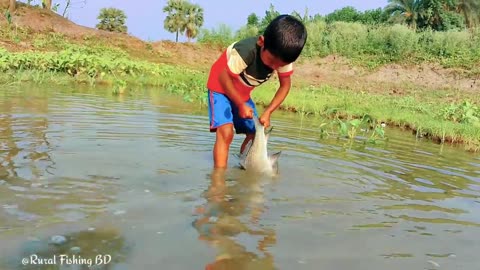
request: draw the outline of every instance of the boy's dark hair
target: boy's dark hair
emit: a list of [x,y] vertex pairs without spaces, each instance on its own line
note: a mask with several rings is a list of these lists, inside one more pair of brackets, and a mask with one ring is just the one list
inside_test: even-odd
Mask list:
[[264,48],[275,56],[280,58],[283,62],[290,63],[295,62],[301,53],[306,42],[307,36],[306,28],[303,23],[294,17],[293,16],[284,14],[277,17],[269,24],[264,32]]

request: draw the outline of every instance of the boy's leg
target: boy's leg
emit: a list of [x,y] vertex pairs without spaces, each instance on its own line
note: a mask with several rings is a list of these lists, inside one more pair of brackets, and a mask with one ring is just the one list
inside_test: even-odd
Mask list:
[[229,149],[234,136],[233,129],[233,124],[226,124],[217,128],[216,133],[216,139],[213,150],[214,162],[214,168],[226,168],[228,163]]
[[255,135],[256,134],[252,133],[250,134],[246,134],[246,136],[241,146],[240,150],[240,154],[242,154],[244,152],[245,148],[249,141],[253,140],[253,139]]
[[228,163],[229,149],[234,136],[233,129],[233,121],[232,108],[229,99],[225,95],[218,93],[209,90],[209,100],[208,104],[209,110],[210,128],[210,132],[216,132],[216,140],[213,149],[214,168],[226,168]]
[[[236,106],[232,106],[233,117],[233,121],[235,129],[237,134],[245,134],[246,136],[241,146],[240,150],[240,154],[244,153],[245,148],[249,141],[254,139],[255,133],[255,127],[254,120],[252,119],[243,119],[238,116],[238,110]],[[249,99],[246,103],[253,109],[254,115],[258,117],[258,115],[255,104],[252,99]]]

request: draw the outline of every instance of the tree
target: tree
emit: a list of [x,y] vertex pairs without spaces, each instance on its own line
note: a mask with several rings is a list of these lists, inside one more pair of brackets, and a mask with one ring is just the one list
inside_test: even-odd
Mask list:
[[265,11],[265,17],[263,17],[260,23],[259,28],[259,32],[262,33],[264,32],[267,27],[276,17],[280,16],[280,14],[279,12],[275,10],[275,8],[273,4],[270,4],[269,9],[270,10]]
[[247,26],[258,26],[259,22],[260,21],[258,16],[256,15],[258,14],[252,13],[247,17]]
[[360,15],[360,21],[365,24],[373,24],[373,25],[377,24],[381,24],[387,22],[389,18],[388,14],[387,14],[380,8],[376,8],[378,9],[367,10],[363,12],[364,13]]
[[164,21],[164,28],[168,31],[172,33],[176,33],[176,42],[178,42],[178,36],[180,32],[184,32],[186,28],[185,18],[184,14],[187,7],[187,1],[183,0],[169,0],[166,5],[163,9],[164,12],[167,12],[167,15]]
[[465,19],[465,25],[470,28],[471,28],[479,24],[480,24],[480,0],[458,0],[457,6],[456,9],[459,13],[462,13]]
[[348,6],[341,9],[335,11],[331,13],[326,16],[326,22],[330,23],[335,21],[352,22],[356,22],[360,20],[360,14],[355,8],[351,6]]
[[194,38],[198,35],[200,27],[204,24],[203,10],[199,5],[195,4],[191,4],[186,6],[185,13],[185,18],[186,16],[185,23],[186,23],[185,27],[186,29],[185,34],[187,37],[188,41],[190,41],[190,39]]
[[422,14],[423,10],[422,11],[423,6],[420,0],[388,0],[389,4],[385,8],[385,12],[390,15],[392,19],[400,22],[404,22],[415,30],[417,27],[417,23]]
[[291,17],[292,16],[298,19],[305,24],[306,23],[312,20],[312,19],[308,14],[308,7],[306,7],[304,11],[304,16],[300,15],[300,13],[295,10],[291,13]]
[[96,26],[98,29],[113,32],[119,32],[123,33],[127,32],[126,21],[127,17],[123,11],[119,9],[113,8],[102,8],[97,18],[100,22]]
[[200,6],[196,4],[192,4],[186,0],[168,0],[167,5],[163,8],[163,12],[168,13],[164,21],[164,29],[172,33],[176,33],[176,42],[178,42],[179,33],[185,33],[188,39],[193,38],[197,36],[200,28],[203,24],[204,20],[203,15],[203,10]]

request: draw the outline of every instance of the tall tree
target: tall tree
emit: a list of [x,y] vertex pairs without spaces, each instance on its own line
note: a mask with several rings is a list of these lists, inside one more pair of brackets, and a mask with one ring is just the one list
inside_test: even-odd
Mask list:
[[259,18],[256,13],[251,13],[247,18],[247,26],[258,26],[259,22]]
[[186,23],[185,27],[186,29],[185,34],[187,37],[188,41],[190,41],[190,39],[195,38],[198,34],[200,29],[204,22],[203,10],[199,5],[195,4],[191,4],[186,6],[185,13],[185,23]]
[[465,25],[470,28],[480,24],[480,0],[458,0],[457,11],[463,14],[463,15],[465,19]]
[[178,37],[180,33],[185,33],[185,34],[190,42],[190,38],[195,38],[198,34],[201,26],[203,25],[204,21],[203,9],[197,4],[193,4],[186,0],[168,0],[167,5],[163,8],[163,12],[168,13],[164,21],[164,28],[168,31],[172,33],[176,33],[176,42],[178,42]]
[[279,12],[275,10],[275,8],[273,4],[270,4],[269,9],[270,10],[265,11],[265,15],[261,21],[259,27],[259,32],[263,34],[269,23],[281,14]]
[[186,18],[185,13],[189,4],[186,0],[168,0],[167,5],[163,8],[163,12],[168,13],[164,21],[164,26],[165,30],[170,31],[168,32],[176,33],[176,42],[178,42],[178,37],[179,33],[185,32],[186,28]]
[[423,15],[424,10],[423,9],[422,1],[418,0],[388,0],[389,4],[385,8],[385,12],[390,15],[392,19],[397,21],[404,22],[408,25],[414,29],[416,29],[419,18]]

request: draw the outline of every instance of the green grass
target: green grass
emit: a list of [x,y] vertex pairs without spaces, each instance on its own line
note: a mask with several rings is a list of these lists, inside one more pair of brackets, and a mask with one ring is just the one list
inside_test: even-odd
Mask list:
[[[375,129],[380,122],[412,130],[419,136],[425,136],[439,142],[459,143],[465,145],[466,150],[475,151],[480,151],[480,107],[468,101],[461,103],[445,103],[443,98],[430,96],[422,100],[412,96],[396,97],[378,94],[353,92],[349,90],[334,88],[326,85],[320,88],[314,87],[308,87],[293,90],[282,105],[282,109],[304,114],[333,119],[327,126],[339,124],[341,130],[348,129],[349,125],[354,127],[358,120],[362,120],[366,117],[371,120],[370,127]],[[253,97],[258,103],[267,105],[273,96],[276,89],[276,84],[253,92]],[[342,121],[347,127],[342,126]]]

